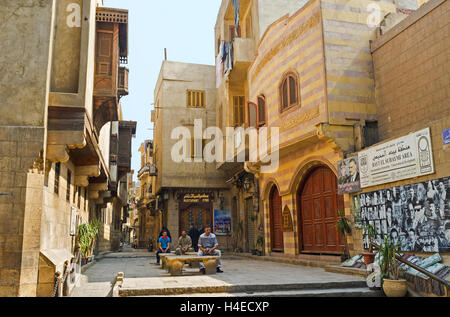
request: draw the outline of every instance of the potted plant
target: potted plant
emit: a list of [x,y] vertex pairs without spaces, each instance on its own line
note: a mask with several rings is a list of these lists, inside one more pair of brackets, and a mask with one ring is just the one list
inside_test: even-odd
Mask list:
[[259,235],[256,242],[257,250],[257,255],[260,256],[262,255],[263,248],[264,242],[264,237],[261,235]]
[[399,266],[398,262],[396,258],[397,250],[401,249],[402,243],[400,238],[397,242],[391,240],[389,236],[385,234],[384,240],[379,249],[379,251],[382,257],[381,265],[381,269],[382,287],[385,294],[389,297],[402,297],[406,296],[407,292],[407,284],[405,279],[399,279]]
[[376,254],[373,251],[373,241],[377,233],[376,229],[373,225],[369,224],[368,223],[365,227],[367,237],[368,235],[369,243],[369,251],[367,252],[363,252],[362,254],[364,258],[364,263],[367,265],[374,263],[375,258]]
[[99,230],[99,225],[98,221],[94,220],[89,223],[80,225],[78,229],[76,241],[77,241],[77,245],[80,249],[81,254],[82,258],[82,265],[86,265],[88,263],[92,261],[96,240]]
[[352,231],[349,221],[345,216],[343,211],[339,210],[337,211],[338,217],[337,226],[339,233],[340,233],[344,236],[345,242],[345,247],[344,254],[342,257],[342,262],[343,262],[349,258],[350,258],[347,240],[347,235],[351,235]]

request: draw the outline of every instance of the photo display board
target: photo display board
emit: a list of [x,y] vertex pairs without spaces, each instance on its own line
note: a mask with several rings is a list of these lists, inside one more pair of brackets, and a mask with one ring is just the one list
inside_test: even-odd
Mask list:
[[363,225],[363,234],[364,248],[368,250],[369,242],[366,228],[367,224],[373,225],[377,231],[377,236],[374,242],[380,244],[384,235],[388,234],[395,241],[401,239],[403,246],[401,251],[424,252],[450,252],[450,177],[385,189],[359,195],[361,210],[361,221]]

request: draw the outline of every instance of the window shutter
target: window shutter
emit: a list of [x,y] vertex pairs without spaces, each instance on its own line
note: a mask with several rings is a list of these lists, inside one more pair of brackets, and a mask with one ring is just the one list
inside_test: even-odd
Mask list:
[[282,105],[283,109],[287,108],[288,106],[288,83],[287,79],[283,81],[282,88]]
[[252,102],[248,102],[248,126],[256,128],[257,126],[257,105]]
[[261,126],[265,124],[266,123],[265,110],[265,100],[264,96],[259,96],[258,99],[258,125]]
[[293,105],[297,103],[297,83],[296,79],[292,76],[289,76],[289,93],[290,101],[289,105]]

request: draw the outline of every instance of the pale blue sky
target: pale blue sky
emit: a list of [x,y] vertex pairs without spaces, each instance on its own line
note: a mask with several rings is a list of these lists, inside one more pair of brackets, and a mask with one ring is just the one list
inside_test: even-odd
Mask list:
[[123,98],[122,104],[124,119],[138,122],[137,135],[133,142],[133,150],[132,167],[135,171],[135,177],[140,168],[140,156],[138,150],[139,146],[144,140],[153,138],[153,127],[150,116],[153,101],[154,89],[159,73],[164,54],[164,48],[168,49],[168,60],[206,64],[214,65],[214,28],[221,0],[103,0],[106,7],[129,9],[129,62],[128,67],[130,71],[129,85],[130,95]]

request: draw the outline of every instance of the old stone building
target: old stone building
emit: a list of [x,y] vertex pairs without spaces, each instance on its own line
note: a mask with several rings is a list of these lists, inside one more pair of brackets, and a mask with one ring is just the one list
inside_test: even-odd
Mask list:
[[[244,161],[238,159],[244,152],[247,158],[249,153],[248,143],[244,142],[245,135],[237,130],[237,134],[232,137],[226,138],[226,128],[231,127],[244,129],[248,127],[248,111],[247,104],[249,100],[248,69],[257,54],[257,48],[266,31],[271,24],[286,14],[292,14],[302,7],[307,1],[280,0],[274,1],[240,1],[239,11],[239,20],[236,19],[235,10],[232,1],[223,0],[218,15],[215,28],[216,66],[216,85],[217,89],[216,106],[217,125],[224,134],[224,153],[231,153],[232,159],[217,163],[217,168],[226,174],[227,183],[231,185],[231,209],[233,234],[235,238],[233,248],[248,252],[257,248],[257,240],[264,237],[264,221],[260,199],[258,179],[250,171],[245,169]],[[235,149],[226,150],[227,143],[234,142]],[[265,249],[260,245],[260,249]]]
[[[371,51],[373,57],[379,142],[373,146],[350,156],[356,155],[360,158],[361,192],[353,193],[348,200],[354,202],[352,215],[357,215],[356,220],[364,225],[371,224],[375,226],[380,234],[389,234],[393,237],[401,238],[403,242],[402,251],[428,256],[432,252],[440,252],[445,264],[449,264],[450,240],[450,206],[449,202],[450,186],[450,152],[448,136],[448,130],[450,126],[449,82],[450,62],[448,57],[449,43],[449,21],[450,5],[449,1],[431,0],[397,24],[381,34],[372,42]],[[358,254],[368,245],[361,230],[356,229],[353,235],[351,247]],[[366,156],[371,165],[367,169],[364,163]],[[434,219],[437,226],[429,226],[430,219]],[[381,159],[385,167],[377,165]],[[388,154],[382,149],[390,149]],[[389,164],[395,158],[394,165]]]
[[[247,147],[245,134],[237,136],[245,145],[235,151],[235,157],[243,150],[247,155],[246,164],[226,163],[217,166],[234,175],[231,181],[253,179],[244,173],[254,173],[259,189],[250,192],[258,193],[261,201],[259,223],[263,225],[265,238],[264,248],[267,255],[302,258],[304,253],[338,255],[344,252],[345,240],[336,232],[337,210],[344,210],[348,216],[351,212],[350,198],[338,194],[336,163],[349,153],[354,152],[358,143],[358,131],[376,129],[377,113],[370,41],[376,38],[377,30],[369,22],[368,1],[341,2],[311,1],[282,6],[280,2],[271,2],[274,6],[286,8],[284,12],[271,11],[264,1],[241,2],[240,13],[240,28],[231,1],[223,1],[216,28],[217,78],[217,99],[218,123],[220,127],[239,126],[268,129],[268,155],[261,155],[256,162],[249,162],[249,154],[255,150]],[[418,3],[407,2],[396,5],[390,1],[377,3],[382,17],[386,15],[397,16],[399,11],[403,12],[417,8]],[[259,209],[251,206],[246,208],[244,200],[251,195],[244,193],[238,200],[239,219],[248,224],[249,213]],[[261,172],[262,162],[275,153],[279,158],[279,168],[272,172]],[[269,148],[276,135],[279,131],[279,148]],[[268,19],[269,12],[273,12],[273,20]],[[399,21],[407,15],[402,15],[394,21]],[[240,193],[237,185],[234,193]]]
[[141,168],[138,173],[138,177],[140,185],[137,202],[138,222],[137,240],[139,248],[148,248],[150,240],[152,240],[154,246],[156,246],[158,235],[162,228],[162,216],[160,211],[156,211],[156,199],[155,188],[157,172],[155,164],[153,164],[154,154],[154,146],[153,141],[147,139],[141,146],[139,150],[141,154]]
[[[200,230],[207,225],[213,225],[213,217],[215,210],[229,210],[231,202],[229,196],[224,173],[217,170],[214,162],[207,163],[203,156],[205,145],[208,141],[204,132],[210,127],[215,127],[216,121],[216,105],[215,70],[214,66],[181,63],[164,60],[155,89],[155,110],[151,116],[154,123],[154,163],[157,168],[157,172],[155,192],[157,196],[156,211],[162,210],[162,225],[168,228],[175,243],[182,230],[189,230],[193,227]],[[219,241],[222,249],[227,247],[227,236],[219,236]]]
[[0,208],[2,219],[0,226],[0,296],[52,296],[54,288],[56,272],[64,273],[66,260],[75,271],[67,281],[65,289],[70,293],[79,278],[79,259],[76,244],[77,226],[93,219],[101,219],[100,236],[97,247],[99,251],[118,248],[123,208],[126,204],[126,173],[130,170],[131,138],[137,123],[122,121],[120,98],[128,93],[127,76],[128,70],[119,63],[127,60],[127,11],[102,7],[102,1],[86,0],[47,0],[37,2],[14,1],[3,4],[0,9],[2,24],[1,42],[5,43],[0,63],[4,75],[0,81],[0,106],[5,110],[0,122],[0,159],[1,163]]

